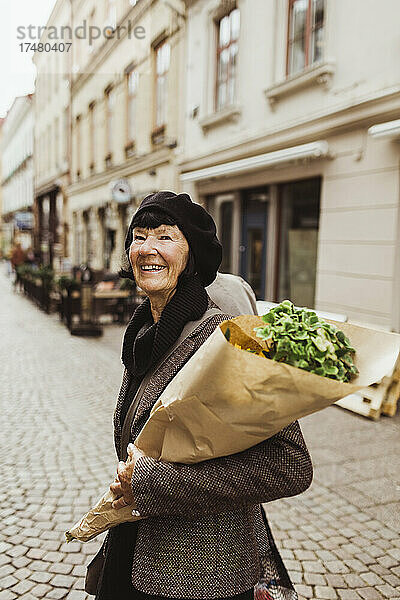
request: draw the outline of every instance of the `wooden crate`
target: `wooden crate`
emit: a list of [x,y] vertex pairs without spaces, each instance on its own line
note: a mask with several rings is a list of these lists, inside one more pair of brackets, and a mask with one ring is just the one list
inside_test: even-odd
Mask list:
[[400,396],[400,354],[399,354],[392,372],[386,376],[379,382],[346,397],[336,402],[338,406],[352,411],[363,416],[376,420],[378,420],[381,414],[392,417],[396,414],[398,400]]

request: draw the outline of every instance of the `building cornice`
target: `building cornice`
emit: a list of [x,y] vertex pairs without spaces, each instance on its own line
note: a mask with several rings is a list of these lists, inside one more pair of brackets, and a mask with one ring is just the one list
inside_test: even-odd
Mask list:
[[[7,126],[3,130],[3,137],[5,138],[11,135],[14,135],[24,122],[32,113],[33,117],[33,103],[34,93],[23,96],[19,96],[15,98],[3,122],[3,128],[5,124]],[[32,128],[33,130],[33,123]]]
[[400,86],[396,86],[354,103],[341,106],[327,112],[318,114],[311,118],[306,118],[285,124],[266,132],[260,136],[243,139],[236,144],[230,142],[229,146],[222,147],[197,157],[181,157],[178,161],[178,168],[183,172],[198,170],[209,166],[280,149],[302,143],[306,143],[335,134],[351,130],[360,127],[370,127],[378,122],[399,118],[400,114]]
[[25,170],[28,172],[28,165],[29,161],[33,158],[33,154],[31,152],[30,154],[24,157],[17,166],[15,166],[13,170],[9,173],[7,175],[1,182],[2,186],[6,185],[14,176],[20,173]]
[[73,183],[66,190],[70,197],[100,186],[109,184],[111,180],[128,177],[132,175],[172,161],[175,155],[172,150],[165,148],[164,149],[150,153],[142,157],[133,157],[122,164],[118,165],[100,173],[96,174],[81,181]]
[[67,184],[68,178],[68,172],[64,172],[57,175],[47,179],[48,180],[41,181],[39,185],[35,184],[34,194],[36,198],[37,197],[45,195],[53,191],[61,190],[64,192]]

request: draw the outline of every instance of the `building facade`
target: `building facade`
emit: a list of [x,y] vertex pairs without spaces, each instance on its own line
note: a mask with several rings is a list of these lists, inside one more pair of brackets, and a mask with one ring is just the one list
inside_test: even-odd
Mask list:
[[57,271],[62,271],[64,267],[64,260],[68,255],[68,243],[69,227],[67,219],[67,200],[66,189],[69,183],[69,166],[71,150],[70,103],[71,88],[70,83],[72,58],[71,49],[67,50],[70,39],[68,29],[63,35],[62,28],[71,24],[71,8],[69,0],[57,0],[47,23],[47,27],[39,42],[52,48],[55,44],[59,49],[34,53],[33,60],[37,70],[34,107],[35,117],[34,142],[35,152],[35,252],[39,261],[44,264],[49,264]]
[[397,59],[399,3],[389,0],[385,12],[376,3],[357,0],[347,3],[324,0],[187,0],[185,125],[184,146],[179,157],[180,185],[214,213],[224,248],[223,270],[242,274],[254,287],[259,298],[277,301],[290,297],[296,304],[347,314],[350,320],[400,331],[399,143],[400,91]]
[[182,136],[183,121],[180,117],[184,42],[184,3],[178,1],[167,3],[160,0],[110,0],[100,3],[89,0],[72,0],[74,27],[86,23],[103,30],[97,39],[83,39],[74,47],[72,73],[72,149],[71,184],[68,189],[68,211],[73,233],[70,239],[69,252],[73,264],[88,263],[93,269],[103,269],[115,272],[119,269],[126,230],[135,207],[146,194],[159,189],[175,189],[178,184],[176,164],[177,147]]
[[[6,254],[6,250],[4,237],[3,232],[2,207],[2,187],[0,183],[0,257],[2,257]],[[2,166],[2,126],[5,118],[0,118],[0,172],[2,175],[2,169],[1,164]]]
[[20,243],[25,250],[33,246],[33,182],[34,176],[33,153],[33,132],[34,124],[33,95],[29,94],[15,99],[2,124],[1,146],[2,200],[2,250],[6,255],[13,244]]

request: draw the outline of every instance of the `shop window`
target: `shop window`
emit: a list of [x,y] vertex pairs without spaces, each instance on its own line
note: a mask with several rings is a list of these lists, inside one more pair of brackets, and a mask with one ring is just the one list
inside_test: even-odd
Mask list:
[[104,265],[107,270],[110,270],[111,258],[112,254],[115,248],[116,238],[116,232],[114,229],[106,228],[105,232],[104,245]]
[[289,299],[296,305],[314,308],[318,235],[320,204],[320,178],[301,181],[279,185],[279,213],[279,232],[277,296],[276,300],[280,302],[285,299]]
[[83,263],[89,264],[90,245],[91,243],[90,237],[89,216],[88,212],[84,211],[82,216],[83,224]]
[[265,298],[266,276],[267,242],[267,233],[269,198],[268,189],[259,191],[251,190],[243,192],[242,199],[242,226],[240,252],[240,272],[243,278],[250,283],[256,295],[257,299],[261,299]]
[[219,225],[220,235],[220,239],[223,249],[222,261],[219,269],[221,272],[230,273],[232,272],[232,242],[233,220],[233,201],[225,201],[220,206]]
[[287,60],[287,74],[292,75],[302,71],[305,68],[321,61],[323,57],[324,25],[325,9],[325,0],[289,0],[289,18],[288,37]]

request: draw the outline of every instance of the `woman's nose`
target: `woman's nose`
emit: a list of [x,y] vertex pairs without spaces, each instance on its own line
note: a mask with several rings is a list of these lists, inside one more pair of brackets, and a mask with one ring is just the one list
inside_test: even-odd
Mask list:
[[157,250],[154,243],[150,237],[147,237],[140,246],[139,251],[139,255],[146,255],[151,254],[153,255],[157,253]]

